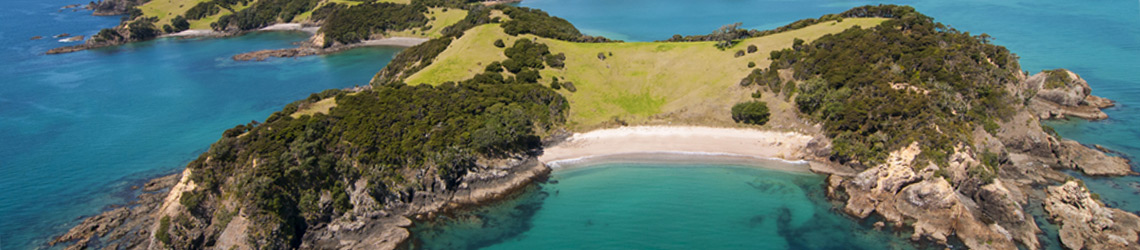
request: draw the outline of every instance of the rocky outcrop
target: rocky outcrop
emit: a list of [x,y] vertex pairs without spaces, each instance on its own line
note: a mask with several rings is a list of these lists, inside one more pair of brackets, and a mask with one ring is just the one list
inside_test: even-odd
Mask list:
[[[927,239],[946,245],[950,237],[955,236],[972,249],[1015,249],[1014,239],[1034,249],[1037,247],[1036,228],[1031,217],[1025,215],[1016,201],[1001,199],[994,201],[1003,209],[1013,210],[1001,221],[1011,221],[1016,223],[985,223],[978,216],[984,212],[979,208],[990,204],[980,205],[955,189],[946,178],[933,177],[938,167],[932,164],[927,166],[914,166],[914,159],[921,151],[916,143],[905,148],[892,152],[885,163],[868,169],[849,180],[833,175],[828,179],[829,191],[844,190],[848,196],[844,211],[859,218],[865,218],[875,213],[883,217],[885,221],[897,227],[902,227],[906,221],[913,221],[914,232],[911,236],[913,240]],[[989,192],[986,197],[1000,196],[1005,197],[1010,196],[999,181],[988,188]],[[1018,226],[1013,233],[1005,224]]]
[[1114,106],[1114,102],[1108,99],[1091,95],[1092,90],[1088,83],[1078,75],[1070,71],[1062,69],[1046,71],[1034,75],[1025,80],[1023,84],[1031,98],[1027,105],[1035,114],[1043,119],[1062,119],[1068,116],[1091,120],[1098,120],[1108,118],[1107,114],[1103,113],[1101,109]]
[[63,39],[59,40],[59,42],[74,42],[83,41],[85,37],[86,36],[80,35],[76,36],[70,37]]
[[1081,170],[1085,175],[1100,176],[1112,176],[1135,175],[1138,173],[1132,171],[1131,166],[1128,160],[1121,157],[1107,155],[1106,152],[1088,147],[1072,140],[1062,139],[1059,144],[1058,155],[1060,159],[1060,164],[1064,167]]
[[1061,225],[1060,232],[1061,241],[1067,249],[1140,249],[1140,244],[1137,240],[1140,232],[1140,217],[1122,210],[1106,207],[1091,196],[1087,189],[1075,181],[1069,181],[1062,185],[1048,188],[1044,206],[1052,221]]
[[[319,229],[306,233],[301,248],[328,249],[332,248],[351,249],[391,249],[401,245],[411,236],[405,228],[411,225],[410,217],[421,219],[431,218],[442,212],[467,206],[472,206],[507,197],[516,191],[548,176],[551,169],[533,157],[523,159],[505,160],[486,160],[476,169],[465,175],[460,183],[450,191],[441,190],[416,192],[410,202],[398,202],[384,205],[382,209],[358,209],[336,221],[323,225]],[[357,197],[371,200],[363,195],[353,197],[355,205]],[[363,219],[344,219],[350,217],[355,217]],[[365,208],[370,206],[364,205],[359,207]]]
[[263,50],[239,54],[232,57],[233,60],[238,61],[249,61],[254,60],[259,61],[263,61],[271,57],[287,58],[288,57],[300,57],[321,54],[322,50],[323,49],[310,47],[297,47],[299,48],[294,48],[270,50]]
[[169,189],[178,182],[181,174],[175,174],[154,179],[146,183],[138,199],[124,206],[115,208],[84,220],[64,234],[50,241],[49,245],[54,246],[58,244],[70,244],[65,249],[82,249],[93,248],[116,249],[147,249],[152,226],[156,221],[152,216],[159,208],[167,194]]

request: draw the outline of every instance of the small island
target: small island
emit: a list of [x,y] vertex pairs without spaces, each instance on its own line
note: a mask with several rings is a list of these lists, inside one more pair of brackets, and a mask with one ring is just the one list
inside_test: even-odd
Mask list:
[[[882,217],[877,227],[912,228],[912,239],[946,245],[956,241],[971,249],[1041,248],[1037,224],[1024,207],[1043,206],[1052,220],[1061,225],[1061,242],[1070,249],[1118,249],[1137,246],[1138,216],[1106,206],[1064,170],[1107,176],[1134,175],[1126,159],[1058,136],[1040,121],[1070,116],[1088,119],[1106,119],[1101,109],[1114,104],[1094,95],[1080,75],[1061,69],[1032,74],[1022,71],[1015,54],[989,42],[989,36],[954,30],[904,5],[860,6],[842,13],[801,20],[770,31],[744,30],[730,24],[707,35],[681,36],[658,42],[624,42],[583,35],[569,22],[535,9],[496,5],[421,2],[401,3],[333,1],[273,14],[278,19],[259,19],[260,7],[233,8],[249,2],[209,1],[198,19],[222,14],[211,26],[225,30],[262,29],[282,19],[326,20],[306,48],[323,51],[396,34],[421,35],[428,40],[406,49],[373,78],[370,86],[348,90],[328,90],[295,102],[264,120],[232,127],[180,174],[153,180],[135,207],[116,209],[88,219],[54,241],[75,248],[322,248],[387,249],[406,247],[411,221],[504,198],[543,179],[563,163],[593,157],[633,154],[701,154],[746,161],[762,159],[792,162],[786,170],[827,174],[827,198],[844,204],[839,209],[855,218]],[[137,23],[164,24],[168,19],[137,19],[100,37],[132,37]],[[434,24],[445,11],[464,15],[439,27]],[[364,22],[365,26],[348,26],[342,22]]]

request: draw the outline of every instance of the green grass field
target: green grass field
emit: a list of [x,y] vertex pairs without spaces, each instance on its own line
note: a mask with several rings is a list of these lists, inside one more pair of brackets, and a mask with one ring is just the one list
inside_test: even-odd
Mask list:
[[469,11],[461,9],[449,8],[438,8],[431,8],[425,14],[430,21],[426,24],[431,27],[430,29],[425,31],[419,28],[395,32],[389,32],[387,36],[410,37],[437,38],[442,36],[441,31],[447,27],[455,24],[464,19]]
[[294,118],[299,118],[304,115],[313,115],[319,113],[323,113],[327,115],[329,110],[337,105],[335,96],[334,97],[326,98],[306,106],[296,111],[296,112],[290,115]]
[[[207,0],[153,0],[143,5],[138,7],[142,11],[144,16],[151,17],[156,17],[160,20],[155,24],[157,28],[161,29],[163,25],[170,24],[172,19],[176,16],[181,15],[199,3],[209,1]],[[209,23],[206,23],[206,27],[209,28]]]
[[[748,62],[754,62],[760,67],[767,67],[769,52],[790,47],[796,37],[809,42],[826,34],[835,33],[854,26],[873,27],[886,20],[879,18],[849,18],[839,22],[826,22],[796,30],[745,40],[730,49],[718,50],[712,42],[690,42],[576,43],[537,37],[532,35],[512,36],[505,34],[497,24],[488,24],[470,29],[436,58],[431,65],[408,78],[406,82],[410,84],[439,84],[446,81],[460,81],[482,72],[489,62],[506,60],[503,49],[492,46],[495,39],[503,39],[509,47],[516,39],[535,39],[548,45],[552,53],[566,53],[565,69],[548,68],[541,71],[543,78],[539,81],[547,85],[552,77],[558,77],[563,82],[573,82],[578,92],[560,91],[571,103],[569,127],[576,130],[585,130],[610,124],[617,120],[633,124],[666,123],[689,123],[733,125],[728,110],[736,103],[750,99],[750,95],[756,88],[739,87],[739,81],[749,74]],[[760,51],[734,58],[735,51],[744,49],[749,45],[756,45]],[[605,61],[598,58],[599,52],[606,56]]]
[[[306,21],[310,18],[313,12],[321,7],[330,3],[334,3],[341,4],[349,6],[354,6],[363,3],[362,1],[344,0],[321,0],[317,5],[317,7],[312,10],[302,13],[294,17],[292,23],[298,23]],[[383,0],[382,2],[386,2],[401,3],[406,4],[410,2],[410,0]]]

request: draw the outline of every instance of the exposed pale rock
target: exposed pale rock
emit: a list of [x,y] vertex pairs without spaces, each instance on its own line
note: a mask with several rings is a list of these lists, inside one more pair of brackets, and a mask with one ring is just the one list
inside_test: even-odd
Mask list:
[[1045,209],[1054,222],[1061,224],[1061,228],[1059,232],[1061,240],[1065,247],[1071,249],[1140,249],[1140,245],[1137,241],[1140,230],[1140,217],[1122,210],[1106,207],[1098,201],[1092,198],[1087,189],[1075,181],[1069,181],[1062,185],[1047,188],[1047,197],[1044,203]]

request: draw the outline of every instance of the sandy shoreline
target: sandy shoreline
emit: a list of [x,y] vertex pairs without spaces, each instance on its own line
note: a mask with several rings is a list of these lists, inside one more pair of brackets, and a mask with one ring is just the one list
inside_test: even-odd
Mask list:
[[191,30],[186,30],[179,32],[171,34],[162,35],[161,37],[196,37],[217,36],[221,36],[225,35],[225,33],[212,30],[202,29],[189,29]]
[[362,41],[358,46],[388,46],[411,47],[420,44],[429,40],[430,39],[424,38],[402,37],[387,37],[389,38],[375,39]]
[[812,138],[806,135],[789,132],[778,132],[738,128],[723,128],[688,126],[635,126],[610,129],[605,129],[575,134],[561,143],[545,149],[539,160],[555,169],[601,163],[649,162],[726,163],[740,165],[752,165],[797,172],[809,171],[808,162],[804,160],[807,144]]

